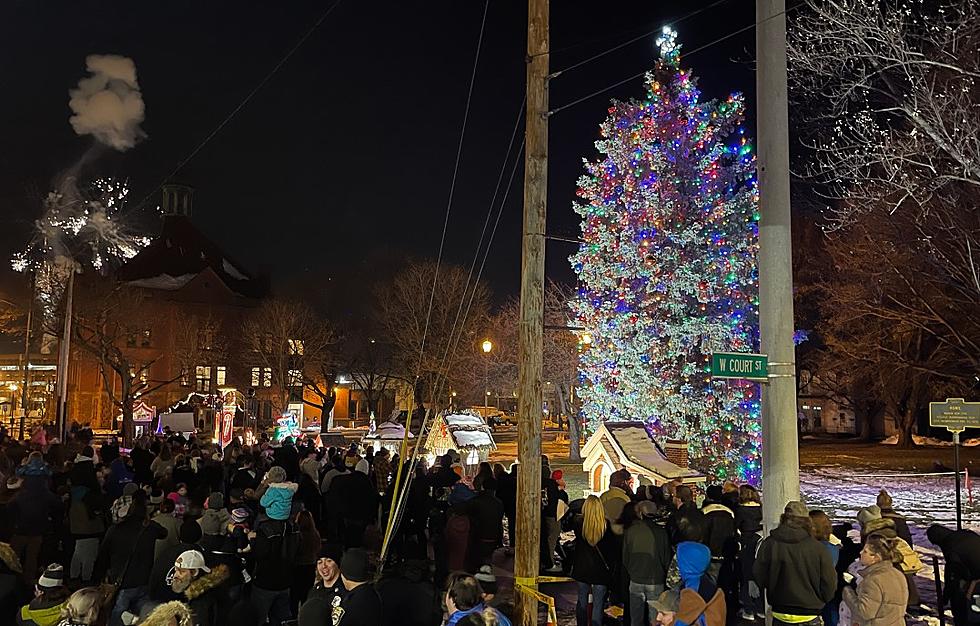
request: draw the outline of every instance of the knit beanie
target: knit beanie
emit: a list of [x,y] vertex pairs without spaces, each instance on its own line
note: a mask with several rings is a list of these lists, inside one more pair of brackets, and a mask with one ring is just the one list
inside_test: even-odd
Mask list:
[[45,570],[37,582],[37,587],[44,589],[53,589],[64,585],[64,571],[62,566],[57,563],[51,563]]
[[882,487],[877,497],[876,502],[877,506],[881,509],[891,509],[893,506],[893,502],[892,498],[888,492]]
[[881,519],[881,511],[880,507],[876,505],[872,505],[859,510],[857,514],[857,519],[861,525],[865,525],[870,521]]
[[211,509],[218,510],[224,508],[224,495],[220,492],[212,492],[209,496],[206,502],[206,508]]

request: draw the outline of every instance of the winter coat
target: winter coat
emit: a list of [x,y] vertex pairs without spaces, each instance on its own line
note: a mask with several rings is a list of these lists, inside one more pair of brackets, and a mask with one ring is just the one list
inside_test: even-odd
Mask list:
[[676,626],[724,626],[726,617],[726,605],[723,592],[719,589],[714,580],[706,573],[711,561],[711,554],[708,547],[700,543],[687,541],[678,544],[676,556],[678,572],[680,577],[681,601],[677,617]]
[[46,478],[33,476],[24,478],[24,484],[12,501],[8,505],[7,511],[13,522],[14,534],[29,536],[39,536],[44,535],[51,531],[54,520],[62,520],[63,508],[61,499],[48,489]]
[[148,584],[150,599],[155,603],[167,602],[179,599],[180,595],[175,593],[167,583],[167,578],[177,558],[184,552],[188,550],[195,550],[204,554],[204,548],[198,544],[176,543],[163,549],[155,559],[152,566]]
[[105,530],[103,499],[101,491],[95,493],[87,486],[73,486],[70,492],[70,501],[68,513],[69,527],[70,532],[76,539],[96,537],[101,537]]
[[12,624],[22,605],[30,599],[30,593],[23,580],[21,564],[16,554],[9,544],[0,542],[0,624]]
[[612,582],[614,573],[617,569],[617,559],[621,557],[617,550],[616,542],[607,520],[607,527],[605,533],[595,546],[590,545],[582,536],[580,521],[576,529],[576,536],[570,576],[577,581],[584,583],[609,586]]
[[862,528],[862,533],[864,537],[874,534],[890,539],[897,539],[896,550],[902,555],[902,560],[897,566],[906,574],[913,574],[919,571],[924,567],[919,557],[910,544],[898,536],[895,525],[894,520],[890,518],[881,518],[868,521]]
[[361,472],[354,471],[346,474],[337,475],[331,483],[328,498],[329,502],[335,507],[342,518],[369,523],[376,521],[379,497],[370,478]]
[[297,484],[293,482],[271,483],[260,500],[260,505],[266,509],[266,513],[270,519],[281,521],[288,519],[290,514],[293,496],[298,488]]
[[766,590],[768,600],[772,605],[775,612],[802,616],[818,616],[826,604],[835,596],[837,576],[827,549],[804,529],[784,523],[771,532],[761,543],[753,570],[754,577],[759,587]]
[[59,592],[51,591],[32,599],[30,603],[22,607],[18,614],[16,622],[17,626],[55,626],[60,620],[60,614],[68,599],[68,593],[66,589]]
[[381,626],[382,620],[382,607],[380,598],[372,583],[367,583],[350,590],[341,601],[340,606],[343,612],[337,626]]
[[693,503],[687,503],[682,505],[668,518],[667,525],[667,530],[672,542],[676,544],[696,538],[694,537],[681,536],[680,532],[681,520],[685,519],[689,522],[689,526],[703,529],[704,521],[704,515],[700,509]]
[[945,579],[944,594],[950,603],[957,625],[966,624],[970,613],[970,600],[966,595],[970,582],[980,579],[980,535],[970,530],[962,530],[954,531],[940,525],[932,525],[926,533],[930,541],[941,549],[945,560],[944,581]]
[[232,575],[226,565],[220,564],[212,568],[211,572],[205,574],[192,581],[183,594],[186,603],[193,613],[193,626],[220,626],[227,622],[224,618],[228,610],[227,583]]
[[905,626],[905,613],[908,600],[908,589],[905,577],[891,562],[883,561],[867,568],[861,572],[862,576],[856,590],[846,586],[843,591],[843,600],[851,612],[853,622],[859,626]]
[[256,535],[252,545],[252,552],[255,562],[253,581],[254,586],[267,590],[274,591],[288,589],[293,581],[293,564],[298,552],[301,538],[298,529],[294,523],[271,519],[260,523],[256,529]]
[[735,513],[735,525],[744,546],[744,538],[763,529],[762,518],[762,508],[760,504],[755,502],[748,502],[740,505]]
[[620,518],[625,507],[631,500],[631,496],[624,490],[618,487],[610,487],[607,491],[600,495],[600,500],[604,509],[606,520],[611,524],[615,524]]
[[154,551],[154,559],[158,558],[163,551],[169,546],[177,545],[179,542],[178,533],[179,535],[179,526],[178,521],[172,514],[166,513],[157,513],[151,520],[159,525],[167,531],[167,537],[156,540]]
[[915,545],[906,519],[891,508],[881,508],[881,514],[882,518],[889,519],[893,521],[897,536],[903,540],[911,546]]
[[470,518],[471,539],[476,542],[492,543],[499,545],[502,540],[502,522],[504,514],[504,510],[502,502],[489,492],[481,492],[462,506]]
[[735,514],[729,507],[719,503],[709,503],[702,510],[704,517],[704,534],[701,541],[711,549],[712,557],[733,559],[738,550],[736,534]]
[[458,610],[448,617],[446,626],[454,626],[464,617],[473,613],[482,613],[488,610],[494,612],[496,619],[493,621],[499,626],[511,626],[510,620],[496,609],[491,607],[486,607],[482,602],[472,608],[467,610]]
[[649,585],[664,585],[672,557],[672,552],[669,538],[665,530],[651,520],[641,519],[631,524],[624,532],[622,553],[623,565],[633,583]]
[[145,527],[140,517],[131,517],[109,528],[100,546],[96,569],[100,575],[106,570],[111,581],[118,582],[120,589],[128,589],[148,585],[154,557],[155,541],[167,537],[167,531],[157,523],[151,521]]
[[110,500],[115,500],[120,497],[126,484],[134,481],[135,475],[126,464],[124,459],[120,457],[113,460],[110,466],[110,472],[105,481],[105,491]]
[[382,603],[382,626],[429,626],[440,623],[442,615],[441,604],[441,595],[429,581],[425,580],[427,574],[425,570],[427,563],[416,564],[403,563],[394,575],[388,575],[377,582],[375,586]]

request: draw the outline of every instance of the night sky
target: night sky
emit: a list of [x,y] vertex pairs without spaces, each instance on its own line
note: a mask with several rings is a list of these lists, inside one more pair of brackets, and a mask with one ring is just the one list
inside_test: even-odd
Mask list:
[[[261,91],[173,178],[196,187],[195,222],[245,268],[270,277],[276,293],[351,301],[370,293],[370,282],[396,269],[406,259],[436,256],[483,7],[482,1],[375,2],[344,0]],[[143,199],[232,111],[325,11],[328,2],[43,2],[12,0],[0,7],[0,117],[4,136],[0,152],[0,203],[7,219],[0,231],[0,256],[5,259],[23,245],[51,182],[92,147],[92,138],[76,136],[68,122],[68,91],[84,76],[86,54],[118,54],[134,59],[146,107],[145,140],[125,154],[106,150],[93,159],[84,173],[129,178],[133,206]],[[445,259],[466,265],[471,261],[523,95],[525,83],[526,6],[524,2],[494,0],[490,5],[448,232]],[[552,71],[558,70],[718,1],[714,0],[628,2],[555,0],[552,4]],[[571,207],[582,157],[595,155],[593,144],[611,98],[644,97],[641,78],[552,116],[550,128],[549,232],[575,236],[579,225]],[[684,59],[699,78],[704,96],[720,97],[735,89],[747,92],[750,116],[754,116],[753,33],[752,29]],[[651,67],[655,56],[654,34],[551,81],[551,109]],[[522,197],[521,163],[485,271],[498,302],[518,292]],[[753,6],[743,0],[727,0],[676,25],[683,50],[693,50],[754,22]],[[570,244],[548,243],[548,276],[569,283],[574,277],[567,262]],[[129,216],[154,232],[156,196]],[[12,282],[5,261],[3,283]]]

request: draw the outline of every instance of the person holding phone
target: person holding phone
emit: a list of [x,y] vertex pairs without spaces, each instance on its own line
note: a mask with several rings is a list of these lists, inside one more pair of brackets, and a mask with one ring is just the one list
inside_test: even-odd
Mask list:
[[860,561],[865,569],[861,571],[862,578],[855,588],[848,586],[843,591],[843,600],[851,612],[853,622],[859,626],[904,626],[906,605],[908,600],[908,589],[903,573],[894,566],[902,560],[895,546],[896,540],[876,535],[870,535],[860,553]]

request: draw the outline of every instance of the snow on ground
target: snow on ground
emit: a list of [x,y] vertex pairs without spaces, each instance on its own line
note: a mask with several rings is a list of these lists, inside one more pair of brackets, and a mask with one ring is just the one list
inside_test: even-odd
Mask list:
[[[953,475],[918,475],[907,473],[869,472],[857,472],[852,468],[828,465],[811,467],[801,470],[801,491],[809,508],[824,510],[836,523],[851,522],[857,528],[856,514],[860,508],[874,504],[880,489],[885,488],[892,497],[895,510],[907,517],[915,546],[925,567],[917,576],[917,584],[920,594],[922,614],[908,624],[927,624],[935,626],[939,623],[936,607],[936,597],[932,556],[937,556],[941,574],[944,563],[941,552],[928,541],[925,532],[935,522],[955,529],[955,488]],[[980,532],[980,502],[970,503],[965,485],[962,490],[963,508],[963,527]],[[857,562],[850,570],[856,574],[859,569]],[[855,530],[852,534],[856,540],[859,533]]]
[[[917,435],[913,435],[913,439],[916,445],[923,446],[935,446],[952,447],[952,441],[941,440],[934,437],[929,437]],[[980,438],[971,438],[961,442],[961,446],[968,447],[975,447],[980,446]],[[898,442],[898,435],[896,434],[884,439],[879,443],[887,445],[896,445]]]

